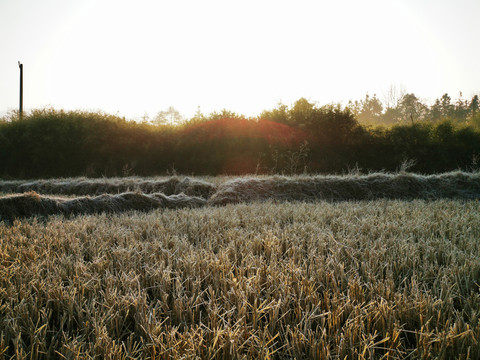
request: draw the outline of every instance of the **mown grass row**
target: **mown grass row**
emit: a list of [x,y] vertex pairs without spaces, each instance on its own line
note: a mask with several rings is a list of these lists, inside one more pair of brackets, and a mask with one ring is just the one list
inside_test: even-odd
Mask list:
[[187,195],[208,198],[215,192],[216,188],[215,182],[218,182],[221,177],[216,178],[210,177],[211,182],[198,178],[185,177],[181,179],[175,175],[170,177],[152,177],[148,178],[136,177],[112,178],[87,178],[83,177],[59,179],[25,180],[14,180],[2,181],[0,178],[0,192],[7,193],[21,193],[34,191],[40,194],[44,194],[88,196],[93,196],[105,194],[118,194],[126,192],[157,193],[162,193],[168,196],[183,193]]
[[[36,216],[89,214],[107,212],[112,213],[132,210],[149,211],[153,209],[226,205],[232,203],[273,200],[278,201],[303,201],[312,202],[325,200],[338,201],[389,199],[409,200],[416,199],[434,200],[445,199],[480,199],[480,173],[455,172],[428,176],[402,172],[397,174],[375,173],[364,175],[324,176],[254,176],[235,178],[217,178],[210,182],[203,179],[186,177],[181,180],[177,177],[163,178],[145,178],[131,177],[123,179],[119,178],[88,179],[82,178],[24,181],[0,181],[0,192],[19,194],[0,197],[0,220],[11,222],[16,218],[25,218]],[[61,194],[63,197],[38,195],[43,194]],[[88,195],[79,197],[71,197],[74,195]]]
[[12,225],[0,224],[0,357],[89,359],[174,358],[228,359],[381,358],[386,359],[415,358],[476,359],[480,357],[480,243],[480,213],[477,201],[444,200],[429,202],[418,200],[410,202],[379,200],[367,202],[274,203],[270,202],[187,209],[76,217],[69,220],[54,216],[45,221],[15,221]]
[[33,180],[0,180],[0,193],[21,193],[33,191],[42,194],[89,196],[108,194],[118,194],[126,192],[155,193],[162,193],[168,196],[182,193],[207,199],[213,196],[218,199],[233,192],[237,194],[237,199],[225,199],[231,202],[254,199],[261,200],[265,193],[280,200],[316,200],[320,199],[335,200],[366,200],[380,198],[410,199],[415,198],[436,199],[448,197],[475,198],[480,197],[480,172],[463,172],[459,171],[432,175],[423,175],[403,171],[395,173],[378,172],[366,174],[354,173],[343,175],[317,175],[275,176],[211,177],[184,177],[174,176],[168,177],[80,178]]

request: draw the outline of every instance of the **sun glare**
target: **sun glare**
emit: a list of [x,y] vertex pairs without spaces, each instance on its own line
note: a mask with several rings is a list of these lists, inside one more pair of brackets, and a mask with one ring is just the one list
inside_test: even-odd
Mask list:
[[[26,69],[26,101],[29,107],[53,106],[60,108],[100,109],[129,116],[152,115],[173,105],[188,117],[200,107],[206,113],[224,108],[247,115],[255,115],[281,101],[290,104],[302,97],[323,103],[340,102],[361,98],[367,93],[381,93],[394,84],[400,84],[424,97],[439,97],[443,92],[474,91],[474,80],[480,80],[478,75],[471,75],[479,53],[465,48],[465,37],[479,28],[467,13],[463,24],[444,30],[431,13],[444,20],[446,11],[455,11],[447,2],[406,2],[372,0],[364,2],[347,0],[335,2],[315,1],[245,1],[237,3],[214,0],[202,1],[160,2],[144,0],[134,2],[105,0],[70,3],[51,0],[41,6],[26,0],[27,7],[8,2],[0,7],[13,16],[21,17],[16,23],[6,18],[1,24],[4,33],[14,34],[27,41],[5,43],[8,56],[0,60],[6,85],[0,89],[4,108],[14,107],[16,78],[12,64],[21,59]],[[478,7],[464,0],[460,4],[473,13]],[[30,34],[18,26],[20,22],[30,22]],[[453,41],[457,27],[463,32],[456,35],[459,41]],[[462,51],[469,51],[469,58],[462,57]],[[25,14],[30,9],[38,15]]]

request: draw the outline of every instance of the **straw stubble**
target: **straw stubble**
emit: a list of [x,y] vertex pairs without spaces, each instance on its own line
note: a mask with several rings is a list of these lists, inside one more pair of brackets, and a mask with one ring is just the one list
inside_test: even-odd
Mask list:
[[148,213],[106,214],[73,217],[70,221],[62,217],[52,217],[42,223],[35,220],[0,224],[0,354],[22,358],[121,358],[284,359],[331,358],[386,359],[415,358],[476,359],[480,357],[480,301],[478,280],[480,276],[480,214],[477,200],[400,201],[383,199],[372,201],[299,203],[267,201],[215,207],[152,210]]

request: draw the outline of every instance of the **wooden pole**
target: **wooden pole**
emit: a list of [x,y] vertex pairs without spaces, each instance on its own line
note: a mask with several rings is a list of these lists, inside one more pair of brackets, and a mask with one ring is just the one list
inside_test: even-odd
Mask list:
[[18,63],[20,70],[20,87],[19,106],[19,113],[20,117],[22,116],[23,112],[23,64],[19,63],[21,62],[19,60]]

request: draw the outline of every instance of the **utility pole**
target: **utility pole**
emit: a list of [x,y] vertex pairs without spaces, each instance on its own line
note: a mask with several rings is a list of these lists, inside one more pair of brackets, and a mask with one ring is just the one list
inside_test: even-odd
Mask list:
[[19,63],[21,62],[19,60],[18,63],[20,70],[20,87],[19,106],[19,116],[22,117],[23,113],[23,64]]

